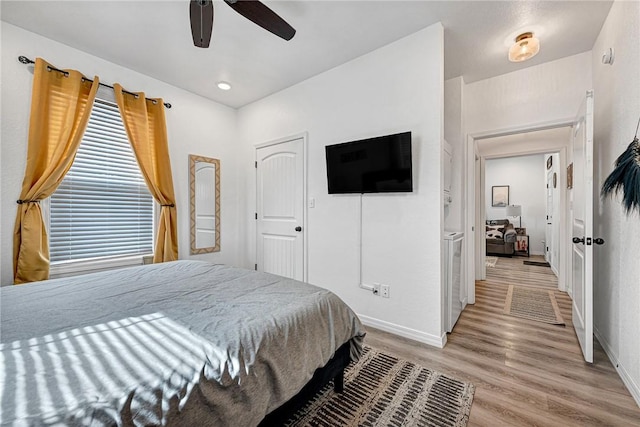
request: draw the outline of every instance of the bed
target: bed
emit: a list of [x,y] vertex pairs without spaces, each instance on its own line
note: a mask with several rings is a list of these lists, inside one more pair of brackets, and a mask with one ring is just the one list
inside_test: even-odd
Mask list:
[[1,288],[1,313],[0,425],[175,425],[256,426],[269,414],[281,416],[283,409],[310,393],[308,383],[327,381],[327,375],[337,377],[336,387],[340,388],[340,371],[344,366],[337,355],[356,361],[361,353],[364,330],[356,315],[337,296],[322,288],[265,273],[196,261],[178,261]]

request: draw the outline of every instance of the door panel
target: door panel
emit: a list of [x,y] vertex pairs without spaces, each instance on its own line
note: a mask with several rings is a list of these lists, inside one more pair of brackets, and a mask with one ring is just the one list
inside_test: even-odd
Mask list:
[[278,235],[262,234],[262,244],[264,253],[261,271],[264,271],[286,277],[292,278],[296,278],[297,267],[296,262],[296,243],[301,240],[294,237]]
[[263,181],[262,189],[263,193],[262,216],[271,220],[283,220],[296,221],[296,187],[297,181],[295,180],[297,152],[280,152],[274,153],[263,158],[259,164],[262,168],[261,172]]
[[257,270],[279,275],[299,280],[304,280],[304,232],[303,228],[304,198],[303,190],[304,172],[303,138],[292,140],[256,149],[257,194]]
[[574,123],[572,147],[573,151],[574,177],[574,184],[572,192],[572,210],[571,214],[573,242],[572,251],[572,318],[576,334],[580,343],[585,361],[593,363],[593,251],[592,241],[593,219],[593,92],[589,91],[582,104]]

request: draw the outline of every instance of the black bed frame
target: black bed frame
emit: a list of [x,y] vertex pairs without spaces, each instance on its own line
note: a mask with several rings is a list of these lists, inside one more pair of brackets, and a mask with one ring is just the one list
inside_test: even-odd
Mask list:
[[344,384],[344,370],[350,362],[350,341],[338,348],[334,355],[326,365],[316,370],[311,380],[303,387],[301,391],[281,406],[267,415],[258,426],[261,427],[282,426],[295,412],[301,408],[322,388],[332,380],[334,381],[334,390],[339,393],[343,392]]

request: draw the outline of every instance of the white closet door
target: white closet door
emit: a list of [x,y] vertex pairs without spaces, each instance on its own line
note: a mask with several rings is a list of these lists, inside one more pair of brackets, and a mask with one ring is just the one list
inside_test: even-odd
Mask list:
[[257,270],[275,274],[299,280],[304,280],[304,234],[303,225],[304,203],[304,169],[303,138],[292,140],[256,149],[257,190]]

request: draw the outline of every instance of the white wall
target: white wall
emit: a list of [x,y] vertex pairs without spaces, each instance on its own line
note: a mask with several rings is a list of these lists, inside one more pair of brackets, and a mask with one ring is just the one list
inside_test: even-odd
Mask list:
[[485,169],[486,219],[507,219],[517,227],[519,223],[518,217],[506,217],[506,207],[491,207],[492,186],[509,185],[509,205],[522,205],[522,227],[526,227],[529,235],[530,254],[544,255],[542,243],[545,237],[546,215],[546,202],[545,183],[546,179],[544,154],[536,154],[527,156],[492,159],[486,160]]
[[451,194],[452,200],[450,204],[444,207],[444,224],[445,230],[462,231],[463,229],[464,190],[462,177],[464,148],[464,115],[463,109],[464,101],[463,97],[464,89],[464,81],[462,77],[458,77],[444,81],[444,137],[451,146],[453,150],[452,167]]
[[507,129],[575,117],[581,100],[592,85],[591,70],[591,56],[590,51],[568,57],[466,85],[464,90],[465,110],[465,126],[468,133],[472,134],[503,129]]
[[[2,76],[1,184],[0,195],[1,201],[0,245],[1,249],[0,270],[1,284],[12,284],[12,239],[16,210],[15,200],[19,197],[25,167],[33,69],[18,62],[17,57],[22,54],[34,60],[38,55],[58,67],[76,69],[91,77],[98,75],[103,82],[119,82],[128,90],[143,91],[150,97],[162,97],[174,107],[166,111],[169,145],[178,212],[179,257],[183,259],[188,258],[238,264],[240,251],[237,235],[239,225],[238,214],[238,163],[236,124],[236,111],[162,82],[6,23],[2,22],[1,34]],[[214,254],[189,256],[188,154],[195,154],[221,159],[221,252]]]
[[[442,221],[440,149],[443,136],[443,28],[439,23],[243,108],[239,110],[239,126],[244,144],[246,211],[253,212],[255,201],[254,145],[308,131],[308,196],[315,198],[315,208],[308,210],[308,281],[336,292],[369,324],[436,345],[442,345],[440,252]],[[391,286],[389,299],[376,296],[358,287],[358,217],[359,195],[327,195],[324,146],[331,144],[407,130],[413,131],[414,193],[365,195],[363,202],[363,281],[385,283]],[[248,216],[245,226],[248,259],[244,263],[251,265],[255,256],[255,223]]]
[[[609,355],[624,381],[640,405],[640,320],[640,263],[637,258],[640,253],[640,216],[637,212],[628,216],[623,212],[619,198],[600,201],[599,194],[595,194],[594,237],[603,237],[606,242],[604,246],[594,247],[594,308],[596,336]],[[613,168],[615,160],[626,148],[633,138],[640,114],[640,51],[637,44],[638,29],[640,25],[640,2],[615,1],[594,47],[592,60],[594,83],[595,128],[594,143],[594,181],[597,191]],[[615,51],[615,60],[613,66],[601,64],[602,54],[611,46]]]

